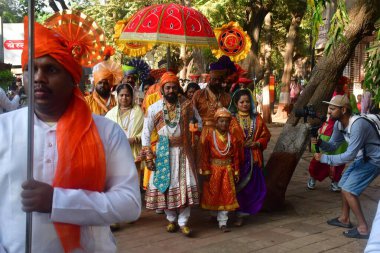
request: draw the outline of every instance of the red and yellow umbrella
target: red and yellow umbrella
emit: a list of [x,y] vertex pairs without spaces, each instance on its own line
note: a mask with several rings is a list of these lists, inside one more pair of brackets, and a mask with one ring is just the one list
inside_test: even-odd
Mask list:
[[114,28],[115,33],[114,34],[114,38],[116,47],[124,54],[133,57],[138,57],[144,55],[148,52],[153,49],[154,45],[153,43],[148,43],[128,42],[119,39],[122,32],[130,19],[125,19],[127,20],[121,20],[117,22]]
[[210,24],[207,19],[203,14],[192,8],[173,3],[167,4],[159,4],[143,8],[133,15],[123,30],[119,39],[120,41],[135,42],[159,43],[183,45],[199,47],[208,47],[217,48],[217,42],[215,38],[214,32]]

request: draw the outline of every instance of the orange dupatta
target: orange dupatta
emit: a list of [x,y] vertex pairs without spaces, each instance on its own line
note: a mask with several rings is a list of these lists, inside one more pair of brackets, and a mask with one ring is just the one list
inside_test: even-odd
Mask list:
[[[101,192],[105,189],[106,167],[106,161],[104,148],[90,110],[87,105],[79,89],[75,88],[72,100],[66,111],[59,120],[57,126],[57,138],[58,162],[52,186],[68,189],[82,189]],[[81,248],[80,241],[80,226],[71,224],[61,223],[55,222],[54,225],[65,252],[70,252],[75,249]]]

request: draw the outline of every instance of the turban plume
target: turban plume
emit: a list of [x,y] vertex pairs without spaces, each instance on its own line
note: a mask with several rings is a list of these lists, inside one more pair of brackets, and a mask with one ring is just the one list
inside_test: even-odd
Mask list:
[[[80,64],[76,61],[72,54],[67,41],[57,33],[52,30],[45,27],[38,23],[35,23],[35,46],[34,57],[37,58],[47,55],[51,56],[65,68],[70,74],[74,80],[75,84],[79,84],[82,74],[82,68]],[[28,62],[28,20],[25,16],[24,23],[24,47],[22,53],[21,61],[22,65],[23,70]]]

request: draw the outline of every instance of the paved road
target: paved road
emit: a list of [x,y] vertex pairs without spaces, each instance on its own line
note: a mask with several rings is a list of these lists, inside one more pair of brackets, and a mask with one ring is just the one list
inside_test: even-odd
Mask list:
[[[179,233],[170,234],[165,231],[166,221],[164,215],[158,215],[151,211],[144,210],[140,219],[133,224],[124,224],[122,229],[115,233],[119,248],[119,252],[182,252],[213,253],[236,252],[240,253],[251,252],[279,253],[284,252],[310,253],[317,252],[341,253],[346,252],[362,252],[366,244],[366,240],[347,239],[342,235],[343,229],[330,226],[326,224],[326,220],[338,216],[340,208],[340,194],[329,191],[329,181],[317,183],[317,187],[314,191],[306,190],[306,181],[308,176],[307,169],[312,155],[306,151],[297,167],[287,191],[286,204],[284,210],[272,213],[260,213],[250,218],[245,226],[238,228],[232,227],[231,233],[222,233],[218,230],[216,221],[211,221],[207,212],[198,208],[192,210],[190,225],[195,232],[194,238],[185,238]],[[371,222],[376,211],[377,202],[380,198],[380,177],[360,196],[367,220]],[[282,129],[283,128],[271,126],[270,130],[273,137],[264,156],[268,158]]]

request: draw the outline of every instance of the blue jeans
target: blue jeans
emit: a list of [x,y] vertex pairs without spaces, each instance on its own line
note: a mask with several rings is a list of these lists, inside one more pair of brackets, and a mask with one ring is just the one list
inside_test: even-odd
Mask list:
[[360,196],[360,195],[365,189],[380,173],[380,166],[375,165],[369,162],[364,162],[363,159],[360,159],[355,161],[344,171],[342,176],[339,182],[339,186],[345,191],[350,193],[356,196]]

